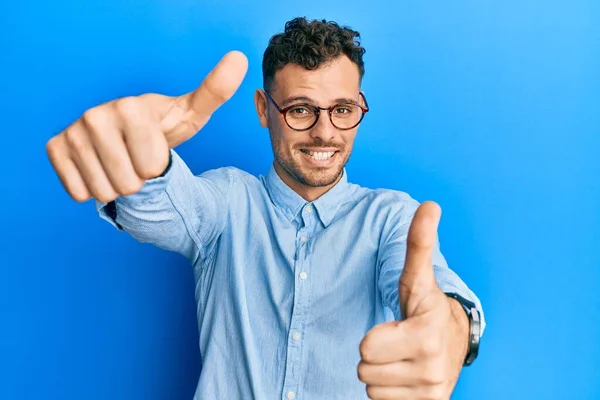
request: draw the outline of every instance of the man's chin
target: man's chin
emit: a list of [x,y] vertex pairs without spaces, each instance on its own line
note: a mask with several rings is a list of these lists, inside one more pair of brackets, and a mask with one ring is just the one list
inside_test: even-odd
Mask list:
[[336,173],[333,171],[338,171],[338,168],[330,167],[332,168],[319,168],[307,170],[305,169],[302,170],[298,180],[303,184],[307,186],[314,187],[322,187],[329,186],[335,183],[338,179],[342,171]]
[[288,159],[277,158],[276,160],[279,165],[286,173],[286,174],[297,182],[303,185],[316,188],[329,186],[337,182],[343,170],[343,166],[338,163],[330,166],[320,166],[308,165],[301,160],[295,160],[292,162]]

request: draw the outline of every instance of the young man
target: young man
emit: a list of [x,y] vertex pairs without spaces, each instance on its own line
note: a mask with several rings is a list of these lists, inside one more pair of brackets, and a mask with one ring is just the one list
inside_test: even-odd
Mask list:
[[[196,393],[196,399],[359,399],[449,399],[463,365],[473,361],[484,324],[479,300],[448,266],[437,245],[438,206],[430,201],[420,205],[406,193],[390,190],[373,190],[350,183],[344,167],[350,156],[358,127],[368,110],[366,96],[359,90],[364,70],[359,33],[331,22],[295,19],[286,24],[285,31],[272,37],[263,59],[264,90],[255,92],[255,105],[261,125],[269,130],[275,160],[267,174],[256,177],[230,166],[193,175],[173,148],[196,134],[205,125],[214,111],[234,94],[247,70],[247,59],[239,52],[228,53],[195,91],[175,98],[154,94],[119,99],[87,110],[82,117],[47,143],[49,157],[67,191],[79,202],[94,197],[101,217],[137,239],[186,256],[194,266],[201,351],[203,366]],[[386,320],[386,310],[394,315],[393,321]]]

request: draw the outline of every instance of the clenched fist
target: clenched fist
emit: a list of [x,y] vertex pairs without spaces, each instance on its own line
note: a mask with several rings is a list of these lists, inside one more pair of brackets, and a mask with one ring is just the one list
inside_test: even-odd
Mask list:
[[224,56],[196,90],[174,97],[157,94],[147,94],[114,100],[89,109],[66,129],[48,141],[46,147],[49,159],[67,192],[75,201],[86,201],[92,197],[104,202],[111,201],[121,195],[127,195],[137,192],[147,180],[161,175],[168,165],[170,149],[191,138],[207,123],[214,111],[230,98],[239,87],[247,71],[248,61],[242,53],[233,51]]

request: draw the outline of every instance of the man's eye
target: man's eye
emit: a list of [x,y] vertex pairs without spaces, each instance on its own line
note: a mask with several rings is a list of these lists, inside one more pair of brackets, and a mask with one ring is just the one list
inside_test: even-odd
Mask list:
[[339,106],[334,109],[334,113],[339,114],[348,114],[353,112],[353,107],[344,105],[345,106]]
[[307,108],[302,106],[297,106],[299,107],[295,107],[290,110],[290,113],[298,115],[301,115],[310,113],[310,112]]

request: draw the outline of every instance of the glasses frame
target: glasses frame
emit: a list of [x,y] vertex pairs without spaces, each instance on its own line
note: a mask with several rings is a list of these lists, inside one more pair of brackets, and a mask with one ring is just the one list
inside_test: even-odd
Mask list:
[[[369,109],[366,97],[362,91],[359,93],[363,100],[366,106],[362,106],[358,104],[350,103],[338,103],[328,107],[321,107],[307,103],[297,103],[281,108],[268,93],[266,90],[263,90],[267,98],[273,105],[280,114],[282,114],[284,120],[290,129],[297,131],[305,131],[314,127],[317,123],[321,114],[321,110],[328,111],[329,119],[332,124],[336,129],[343,130],[348,130],[353,129],[361,123]],[[362,110],[362,114],[358,122],[352,126],[347,128],[340,128],[333,122],[332,115],[335,108],[345,104],[350,104],[358,107]],[[287,120],[287,112],[291,109],[299,106],[304,106],[313,110],[313,111],[316,116],[315,121],[307,128],[298,129],[291,126]]]

